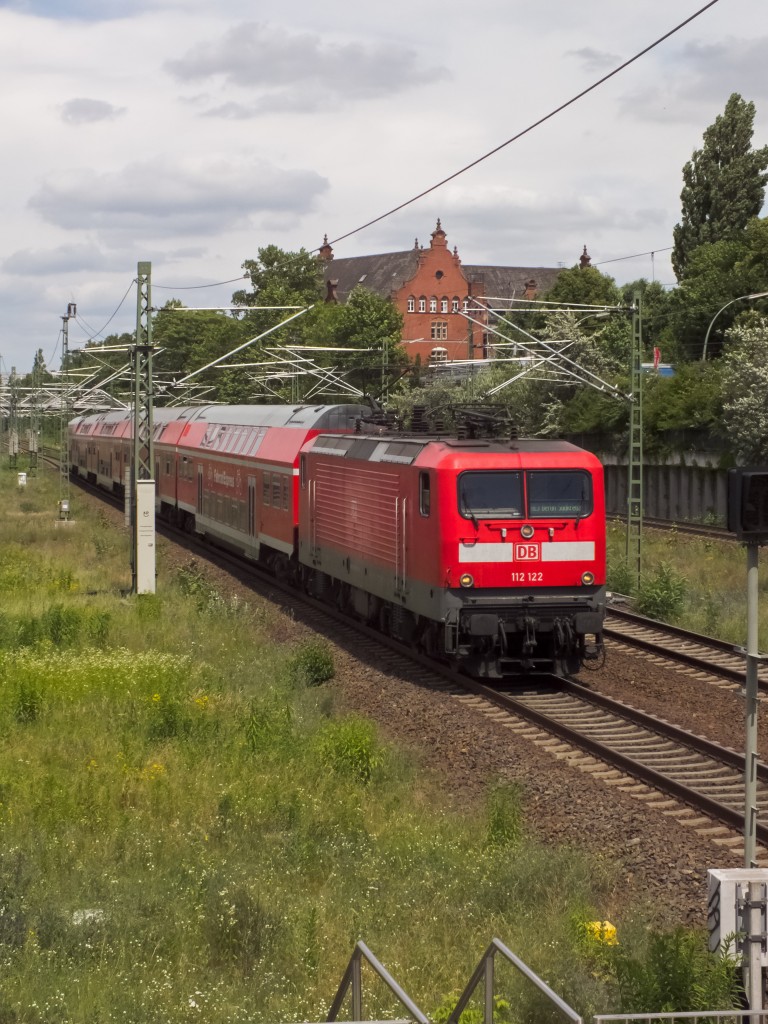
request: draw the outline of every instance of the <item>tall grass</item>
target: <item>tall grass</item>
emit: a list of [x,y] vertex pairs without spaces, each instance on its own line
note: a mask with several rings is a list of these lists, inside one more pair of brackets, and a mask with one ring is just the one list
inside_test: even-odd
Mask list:
[[[643,915],[613,904],[614,868],[572,850],[538,846],[527,835],[520,790],[500,782],[460,816],[366,720],[331,713],[327,682],[333,677],[333,656],[327,645],[277,642],[282,627],[269,606],[219,595],[198,566],[168,574],[160,554],[158,594],[127,597],[128,538],[73,498],[75,524],[54,526],[55,483],[40,475],[20,495],[7,471],[0,471],[0,513],[6,526],[0,548],[0,1017],[3,1024],[140,1021],[144,1024],[322,1019],[356,940],[362,937],[426,1011],[439,1010],[465,979],[492,935],[498,935],[581,1010],[617,1008],[621,1000],[614,968],[598,970],[574,923],[618,915],[622,926]],[[540,1006],[500,971],[513,1020],[541,1019]],[[375,984],[366,989],[366,1013],[372,1017],[397,1012],[392,997]]]
[[[672,531],[645,530],[642,539],[642,560],[640,586],[636,586],[634,570],[626,562],[626,533],[624,524],[610,522],[608,529],[608,584],[617,592],[633,596],[645,614],[741,645],[746,644],[746,552],[744,547],[733,541],[699,538]],[[761,550],[762,571],[759,583],[759,602],[760,636],[768,641],[768,579]]]

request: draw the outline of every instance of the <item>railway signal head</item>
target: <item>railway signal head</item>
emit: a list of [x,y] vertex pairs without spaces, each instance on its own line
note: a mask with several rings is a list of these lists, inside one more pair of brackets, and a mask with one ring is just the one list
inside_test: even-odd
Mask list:
[[762,544],[768,542],[768,467],[734,469],[729,471],[728,520],[728,529],[744,541]]

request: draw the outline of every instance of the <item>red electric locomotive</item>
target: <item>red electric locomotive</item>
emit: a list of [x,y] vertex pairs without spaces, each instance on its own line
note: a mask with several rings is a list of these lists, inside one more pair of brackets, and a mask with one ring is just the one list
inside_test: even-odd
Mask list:
[[427,652],[454,660],[473,676],[491,678],[555,671],[572,674],[601,651],[605,598],[605,520],[602,466],[596,457],[566,442],[537,440],[457,440],[421,437],[320,436],[306,442],[300,458],[299,560],[309,571],[309,589],[320,596],[329,591],[337,601],[403,641],[419,643]]
[[[605,521],[602,466],[594,456],[566,442],[538,440],[458,439],[422,434],[361,433],[370,410],[361,405],[321,407],[215,406],[156,410],[154,435],[158,514],[302,581],[305,587],[396,637],[457,664],[473,676],[493,679],[540,672],[573,673],[601,652],[605,597]],[[72,471],[120,492],[132,452],[130,413],[112,412],[80,418],[70,425]]]

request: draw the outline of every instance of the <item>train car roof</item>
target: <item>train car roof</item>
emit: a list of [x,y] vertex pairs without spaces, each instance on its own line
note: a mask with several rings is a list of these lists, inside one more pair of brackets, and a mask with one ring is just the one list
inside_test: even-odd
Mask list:
[[202,421],[243,426],[280,426],[310,429],[331,429],[343,426],[354,426],[357,419],[370,414],[370,407],[357,404],[337,404],[333,405],[247,405],[221,406],[213,405],[176,410],[178,419],[186,419],[192,422]]
[[589,458],[591,454],[568,441],[537,438],[506,440],[476,439],[455,439],[425,436],[325,435],[321,434],[307,441],[306,451],[365,461],[409,464],[415,461],[425,448],[432,446],[432,450],[448,454],[474,453],[497,454],[535,454],[556,453],[581,454]]
[[[178,407],[157,407],[153,409],[153,420],[156,425],[175,421],[206,422],[244,426],[277,426],[310,429],[351,429],[359,418],[370,414],[370,407],[358,404],[338,404],[334,405],[213,405]],[[92,424],[91,430],[133,418],[132,408],[97,413],[79,417],[72,421],[72,425],[76,428]]]

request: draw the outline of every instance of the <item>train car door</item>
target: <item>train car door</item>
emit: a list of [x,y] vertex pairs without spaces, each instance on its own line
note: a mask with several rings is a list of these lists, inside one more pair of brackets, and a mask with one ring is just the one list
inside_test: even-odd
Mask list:
[[247,479],[248,497],[247,502],[247,525],[248,535],[253,538],[256,534],[256,481],[255,477],[249,476]]
[[197,506],[196,510],[198,515],[201,515],[203,511],[203,464],[198,464],[197,491]]
[[402,596],[406,591],[407,568],[406,564],[407,548],[407,510],[408,500],[406,496],[395,498],[395,593]]

